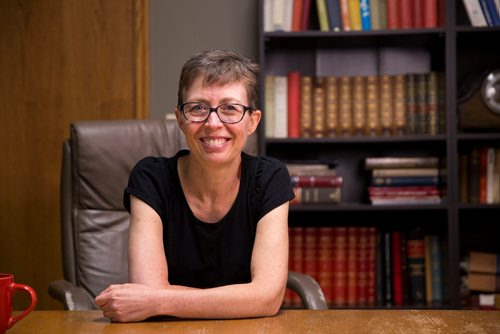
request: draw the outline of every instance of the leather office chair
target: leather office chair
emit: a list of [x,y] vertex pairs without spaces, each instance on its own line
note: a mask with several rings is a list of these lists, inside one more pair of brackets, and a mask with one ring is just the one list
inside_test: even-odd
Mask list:
[[[53,281],[49,285],[49,295],[62,302],[66,310],[84,310],[97,309],[93,298],[110,284],[124,283],[128,281],[127,247],[128,239],[129,214],[124,208],[122,202],[123,191],[127,184],[130,171],[137,161],[146,156],[173,156],[181,147],[186,147],[183,136],[175,121],[163,120],[122,120],[118,121],[83,121],[70,125],[70,139],[64,142],[61,178],[61,225],[63,268],[64,280]],[[303,274],[290,272],[288,278],[287,286],[297,292],[307,309],[328,309],[320,286],[311,278]],[[256,154],[256,136],[251,136],[245,151],[251,154]]]

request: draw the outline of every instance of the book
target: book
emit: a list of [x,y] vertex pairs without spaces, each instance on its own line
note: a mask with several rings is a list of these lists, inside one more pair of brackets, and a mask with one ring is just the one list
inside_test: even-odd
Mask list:
[[469,290],[474,291],[496,293],[500,292],[500,275],[490,274],[486,274],[469,272],[467,276],[467,282]]
[[371,29],[371,17],[370,4],[370,0],[361,0],[359,1],[360,5],[360,10],[361,22],[362,30],[365,31],[370,31]]
[[391,197],[402,196],[410,196],[414,197],[419,196],[438,196],[441,192],[437,186],[400,186],[402,187],[390,186],[385,187],[381,186],[369,186],[368,189],[370,196],[384,197],[385,196]]
[[339,0],[340,4],[341,15],[342,23],[342,28],[344,31],[348,31],[352,30],[351,19],[350,20],[349,7],[349,0]]
[[351,26],[351,30],[357,31],[358,30],[362,30],[361,20],[360,1],[361,0],[348,0],[349,15]]
[[381,12],[380,14],[381,9],[380,4],[380,0],[370,0],[370,19],[371,29],[374,30],[379,30],[382,28],[381,23]]
[[274,100],[275,96],[274,87],[275,78],[271,75],[265,75],[265,115],[266,113],[265,122],[265,136],[269,138],[274,137],[274,123],[275,119],[274,112],[275,104]]
[[338,132],[339,104],[338,96],[339,92],[338,77],[332,76],[328,76],[326,79],[326,129],[326,137],[333,137],[337,136]]
[[334,270],[333,266],[334,260],[334,227],[319,227],[318,236],[318,262],[317,266],[318,274],[318,282],[322,289],[328,305],[332,305],[334,293],[333,280]]
[[314,1],[312,0],[302,0],[303,2],[301,20],[301,31],[305,31],[309,29],[309,24],[311,8],[311,1]]
[[326,81],[325,77],[321,76],[315,76],[313,80],[313,92],[312,90],[313,98],[312,121],[313,129],[312,133],[313,137],[318,138],[324,137],[326,132],[325,128],[326,110]]
[[393,75],[393,103],[394,117],[393,132],[397,135],[403,135],[406,131],[406,121],[407,121],[405,105],[405,78],[404,74]]
[[[304,227],[293,227],[291,234],[292,237],[290,242],[292,246],[292,251],[293,257],[291,263],[291,270],[298,272],[304,272],[304,246],[303,248],[304,242]],[[302,304],[299,295],[294,295],[290,303],[294,306],[298,306]]]
[[347,279],[346,277],[347,282],[346,286],[347,290],[346,296],[347,306],[356,306],[358,301],[358,262],[358,237],[359,231],[357,227],[351,227],[353,226],[347,228]]
[[311,176],[309,175],[322,176],[327,176],[336,175],[336,170],[332,164],[314,163],[296,163],[284,162],[287,168],[290,175],[294,175],[298,176],[302,175]]
[[302,30],[301,25],[301,19],[303,7],[303,0],[293,0],[293,5],[292,24],[291,31],[297,32]]
[[433,135],[438,134],[439,130],[438,107],[438,75],[436,71],[431,71],[426,74],[427,81],[426,86],[427,84],[426,100],[427,108],[426,112],[427,114],[427,118],[426,133]]
[[431,168],[376,168],[372,170],[372,176],[379,177],[386,177],[407,176],[432,176],[437,177],[444,173],[437,167]]
[[330,30],[329,22],[328,17],[326,5],[326,0],[316,0],[316,4],[317,12],[318,17],[320,26],[320,31],[326,32]]
[[274,129],[273,133],[275,138],[286,138],[288,135],[288,102],[287,93],[288,89],[287,80],[287,76],[275,76],[274,89]]
[[303,75],[301,78],[301,99],[300,122],[300,133],[301,137],[308,138],[312,137],[313,127],[313,80],[312,76]]
[[480,4],[480,0],[462,0],[465,9],[470,22],[473,27],[485,27],[488,25],[487,23]]
[[413,0],[413,17],[414,27],[416,28],[420,28],[424,27],[424,17],[423,8],[424,6],[422,2],[426,0]]
[[423,0],[423,10],[422,8],[423,16],[423,27],[426,28],[436,28],[438,25],[438,2],[435,0]]
[[407,237],[407,257],[410,293],[410,299],[412,303],[416,305],[420,304],[424,304],[426,295],[425,288],[425,247],[424,238],[421,229],[415,229],[408,232]]
[[500,254],[493,253],[487,252],[481,252],[471,251],[469,255],[469,259],[468,266],[469,272],[481,273],[490,274],[500,275]]
[[405,75],[405,103],[406,119],[407,117],[406,124],[406,134],[416,134],[417,123],[416,110],[416,92],[415,79],[415,75],[411,73]]
[[319,188],[324,187],[341,187],[343,183],[343,177],[338,175],[290,175],[292,187],[315,187]]
[[351,77],[347,76],[341,76],[339,79],[339,131],[342,136],[351,136],[353,127],[352,124],[352,105],[351,92],[352,90]]
[[358,263],[357,290],[357,306],[364,306],[368,305],[369,285],[370,257],[369,252],[371,251],[369,241],[369,227],[360,227],[358,233],[358,241],[357,245],[358,249],[358,255],[357,259]]
[[399,6],[400,16],[400,28],[405,29],[409,29],[414,27],[414,19],[413,14],[414,10],[413,5],[414,7],[414,0],[406,0],[400,2],[400,8]]
[[392,285],[393,293],[393,304],[396,306],[403,306],[403,272],[402,261],[401,232],[399,231],[394,231],[391,233],[392,249],[392,263],[393,287]]
[[365,124],[366,118],[365,113],[366,109],[365,102],[365,83],[364,76],[359,75],[352,77],[352,94],[351,98],[352,110],[352,123],[353,131],[354,135],[363,135],[365,131]]
[[342,22],[340,4],[339,0],[326,0],[326,8],[328,16],[329,26],[330,30],[335,31],[341,31],[342,29]]
[[435,157],[425,156],[421,156],[417,157],[369,157],[365,158],[365,169],[369,170],[377,168],[404,168],[437,167],[439,166],[439,158]]
[[366,128],[365,133],[370,136],[375,136],[380,135],[381,131],[379,119],[379,103],[378,96],[379,98],[378,89],[378,77],[375,75],[366,76]]
[[439,184],[439,177],[425,176],[422,177],[418,176],[409,176],[407,177],[372,177],[371,182],[371,186],[431,186]]
[[341,187],[336,186],[334,187],[294,187],[293,190],[296,196],[290,203],[290,205],[307,204],[332,204],[341,202]]
[[384,135],[391,135],[393,132],[393,121],[394,117],[393,102],[393,87],[392,76],[386,74],[380,76],[379,86],[380,90],[379,100],[380,112],[380,121],[382,133]]
[[301,89],[301,73],[297,71],[293,71],[288,73],[287,78],[287,93],[288,119],[288,123],[287,130],[289,138],[296,138],[300,137],[300,125]]
[[400,27],[400,1],[398,0],[386,0],[387,26],[388,29],[399,29]]
[[334,289],[333,306],[337,307],[345,306],[347,302],[347,227],[334,227],[334,262],[333,269],[334,267],[333,282]]

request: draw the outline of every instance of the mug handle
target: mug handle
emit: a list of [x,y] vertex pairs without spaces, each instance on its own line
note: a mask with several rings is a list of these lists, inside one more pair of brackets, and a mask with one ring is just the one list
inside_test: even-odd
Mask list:
[[14,293],[12,294],[14,294],[18,291],[23,291],[27,292],[30,296],[30,306],[19,315],[15,317],[10,317],[7,327],[8,329],[10,328],[17,322],[23,318],[35,308],[37,303],[37,296],[35,292],[31,287],[24,284],[12,283],[11,288]]

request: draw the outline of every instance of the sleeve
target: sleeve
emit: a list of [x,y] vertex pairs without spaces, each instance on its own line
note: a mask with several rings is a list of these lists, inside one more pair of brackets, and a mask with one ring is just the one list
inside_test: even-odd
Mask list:
[[152,208],[161,216],[161,212],[165,212],[164,207],[166,201],[162,199],[165,195],[162,189],[160,175],[162,175],[159,161],[152,157],[146,157],[138,162],[134,167],[129,177],[128,185],[124,191],[123,203],[127,211],[130,213],[130,195],[133,195],[147,204]]
[[255,189],[255,209],[257,221],[274,209],[282,204],[291,200],[295,197],[290,180],[290,176],[286,167],[283,163],[276,159],[268,158],[261,158],[257,166]]

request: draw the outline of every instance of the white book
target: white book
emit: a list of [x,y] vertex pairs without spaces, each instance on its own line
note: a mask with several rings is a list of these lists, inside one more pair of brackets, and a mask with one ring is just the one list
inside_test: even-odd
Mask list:
[[275,115],[274,110],[274,103],[275,105],[274,99],[275,95],[274,88],[274,84],[275,78],[271,75],[266,75],[265,80],[265,103],[264,107],[265,107],[263,114],[265,119],[265,135],[268,139],[274,137],[274,119]]
[[282,31],[284,30],[285,20],[285,0],[273,0],[272,3],[272,19],[273,31]]
[[284,24],[284,28],[283,30],[287,32],[291,32],[292,30],[293,9],[293,6],[294,0],[285,0],[285,11]]
[[264,13],[264,32],[270,32],[274,30],[273,27],[273,10],[272,12],[273,6],[273,0],[264,0],[264,5],[263,9]]
[[475,27],[485,27],[488,25],[480,4],[480,0],[462,0],[468,16],[472,26]]
[[274,122],[274,138],[288,138],[288,99],[287,76],[275,76],[275,89]]

